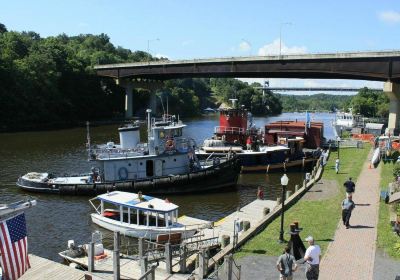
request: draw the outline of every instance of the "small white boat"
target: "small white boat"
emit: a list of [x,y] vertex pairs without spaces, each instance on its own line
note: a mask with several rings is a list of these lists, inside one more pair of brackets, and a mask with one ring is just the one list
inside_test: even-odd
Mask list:
[[[122,234],[133,237],[141,237],[152,240],[157,240],[158,235],[174,234],[179,233],[183,239],[192,237],[201,227],[205,228],[210,226],[209,224],[197,225],[186,225],[178,222],[178,206],[168,201],[141,194],[123,192],[119,191],[114,191],[109,193],[103,194],[89,200],[97,212],[91,214],[92,222],[102,227],[111,231],[118,231]],[[92,201],[99,201],[97,205]]]
[[380,147],[377,147],[375,150],[371,160],[372,165],[376,165],[379,162],[380,158]]

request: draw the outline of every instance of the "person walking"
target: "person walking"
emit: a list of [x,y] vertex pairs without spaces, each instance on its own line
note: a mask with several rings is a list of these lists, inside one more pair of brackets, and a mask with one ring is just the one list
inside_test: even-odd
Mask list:
[[349,177],[349,178],[344,184],[345,189],[346,187],[347,198],[350,194],[351,196],[355,191],[355,186],[354,182],[353,182],[351,177]]
[[339,169],[340,161],[338,157],[335,162],[335,169],[337,175],[339,173]]
[[297,269],[297,264],[293,255],[290,254],[290,247],[285,247],[285,248],[282,255],[280,255],[277,261],[276,267],[280,273],[280,280],[292,280],[293,278],[293,274]]
[[320,245],[315,245],[313,236],[308,236],[305,240],[308,242],[309,246],[306,251],[305,254],[304,259],[306,264],[306,268],[305,275],[308,280],[317,280],[319,276],[319,266],[321,255],[321,250],[319,246]]
[[350,195],[345,199],[343,200],[341,205],[342,207],[342,219],[343,223],[346,227],[347,230],[350,226],[349,222],[351,215],[352,210],[355,208],[355,204],[352,199],[352,195]]

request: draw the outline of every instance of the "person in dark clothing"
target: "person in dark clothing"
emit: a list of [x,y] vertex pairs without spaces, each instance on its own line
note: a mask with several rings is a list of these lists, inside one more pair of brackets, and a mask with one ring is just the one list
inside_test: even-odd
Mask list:
[[347,198],[343,200],[341,205],[342,207],[342,218],[343,224],[346,226],[347,230],[350,226],[349,222],[351,215],[352,210],[355,208],[355,204],[352,199],[352,195],[349,195],[348,198]]
[[285,247],[285,248],[282,255],[280,256],[279,257],[276,266],[278,270],[280,273],[280,280],[292,280],[293,278],[293,272],[295,272],[297,268],[297,264],[294,256],[290,254],[290,247]]
[[353,182],[351,177],[350,176],[349,180],[348,180],[344,183],[344,187],[346,188],[347,197],[351,195],[355,192],[355,186],[354,182]]

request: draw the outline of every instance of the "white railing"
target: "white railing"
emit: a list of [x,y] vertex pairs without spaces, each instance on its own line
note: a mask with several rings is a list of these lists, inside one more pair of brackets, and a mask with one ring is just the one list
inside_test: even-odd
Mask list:
[[226,133],[231,134],[236,133],[234,134],[240,133],[238,134],[242,134],[246,131],[242,128],[238,127],[232,127],[218,126],[214,128],[214,133]]

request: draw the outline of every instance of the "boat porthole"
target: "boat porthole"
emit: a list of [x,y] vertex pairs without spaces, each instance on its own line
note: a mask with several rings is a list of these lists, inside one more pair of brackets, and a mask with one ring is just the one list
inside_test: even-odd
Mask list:
[[165,163],[165,160],[162,160],[162,163]]
[[119,178],[121,180],[126,180],[128,177],[128,171],[126,167],[121,167],[118,172]]
[[143,165],[142,161],[141,163],[140,161],[140,165]]
[[174,157],[174,162],[176,162],[176,159]]
[[128,166],[131,166],[131,163],[129,163]]

